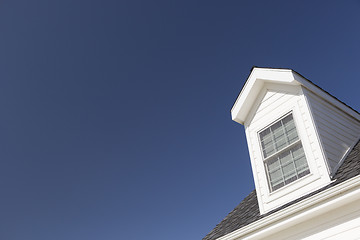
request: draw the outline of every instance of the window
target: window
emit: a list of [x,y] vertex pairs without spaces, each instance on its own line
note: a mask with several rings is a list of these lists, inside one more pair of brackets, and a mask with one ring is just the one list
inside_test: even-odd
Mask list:
[[264,161],[270,188],[272,192],[306,175],[310,173],[310,172],[302,145],[297,132],[292,114],[292,112],[270,126],[260,132],[259,133]]

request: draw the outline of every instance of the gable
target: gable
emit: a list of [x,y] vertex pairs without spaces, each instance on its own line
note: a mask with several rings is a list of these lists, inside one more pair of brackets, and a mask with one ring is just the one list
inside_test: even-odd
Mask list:
[[293,72],[289,69],[275,69],[257,68],[253,68],[247,80],[233,106],[231,110],[232,119],[237,122],[243,124],[254,104],[258,99],[259,94],[262,90],[265,84],[269,83],[273,83],[280,84],[283,86],[287,85],[292,86],[299,86],[300,82],[297,81]]
[[233,120],[241,124],[244,124],[245,120],[258,96],[264,84],[271,83],[281,84],[285,86],[302,86],[315,93],[336,107],[341,109],[349,115],[357,119],[360,119],[360,113],[359,113],[324,90],[292,69],[276,68],[265,68],[253,67],[248,78],[240,92],[231,110],[231,115]]
[[[312,123],[312,118],[305,98],[302,91],[302,86],[266,82],[263,86],[251,110],[248,114],[244,124],[249,151],[251,163],[260,211],[263,214],[277,208],[285,203],[298,198],[310,192],[327,185],[330,181],[328,170],[321,146],[319,142],[315,140],[317,136],[315,127]],[[259,133],[287,115],[291,115],[294,120],[296,132],[299,137],[298,146],[304,151],[305,157],[305,163],[308,167],[310,173],[305,176],[297,173],[299,169],[290,169],[285,174],[283,165],[278,166],[281,161],[277,160],[273,165],[277,165],[276,168],[281,168],[281,173],[277,174],[270,173],[269,166],[270,159],[277,158],[278,155],[271,158],[265,158],[261,144]],[[271,185],[275,182],[271,178],[276,174],[277,179],[283,177],[281,189],[276,189]],[[281,154],[289,151],[293,151],[295,148],[283,148]],[[290,177],[285,177],[294,173],[296,180],[290,180]],[[294,158],[289,161],[295,161]],[[294,154],[289,153],[289,156]]]
[[286,106],[289,102],[293,103],[298,100],[301,89],[299,86],[286,86],[278,84],[264,84],[262,91],[259,93],[257,101],[255,102],[244,123],[245,127],[252,125],[256,125],[270,115],[275,113],[279,113],[286,112]]

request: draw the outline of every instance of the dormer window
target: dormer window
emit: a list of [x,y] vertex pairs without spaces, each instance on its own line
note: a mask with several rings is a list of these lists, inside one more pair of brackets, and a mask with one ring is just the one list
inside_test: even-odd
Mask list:
[[302,145],[298,134],[296,128],[292,113],[290,113],[285,116],[260,132],[259,131],[259,136],[261,143],[261,148],[263,155],[265,167],[269,184],[270,191],[274,191],[306,175],[310,173],[310,172]]
[[231,111],[233,120],[244,125],[259,206],[260,214],[265,214],[307,194],[328,185],[349,152],[359,140],[360,132],[359,122],[360,114],[345,105],[297,73],[289,69],[281,69],[259,68],[255,67],[251,72]]

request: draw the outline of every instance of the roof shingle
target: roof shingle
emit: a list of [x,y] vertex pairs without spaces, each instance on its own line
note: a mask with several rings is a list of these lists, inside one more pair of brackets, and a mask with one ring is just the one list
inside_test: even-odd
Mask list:
[[360,140],[358,142],[344,161],[340,167],[337,171],[333,178],[334,182],[320,189],[310,193],[302,197],[288,203],[268,213],[261,215],[260,214],[257,198],[255,190],[251,192],[248,196],[244,198],[242,202],[232,211],[209,233],[202,240],[214,240],[225,235],[243,227],[275,212],[285,208],[293,204],[316,194],[324,190],[332,187],[336,185],[360,174]]

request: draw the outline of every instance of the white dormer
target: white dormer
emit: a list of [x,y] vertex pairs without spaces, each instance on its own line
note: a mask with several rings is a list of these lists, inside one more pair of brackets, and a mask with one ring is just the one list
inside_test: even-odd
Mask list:
[[231,111],[233,120],[244,125],[246,134],[259,206],[261,214],[266,213],[289,202],[320,188],[330,183],[333,175],[348,153],[360,138],[360,114],[355,111],[297,73],[289,69],[278,69],[260,68],[254,67]]

